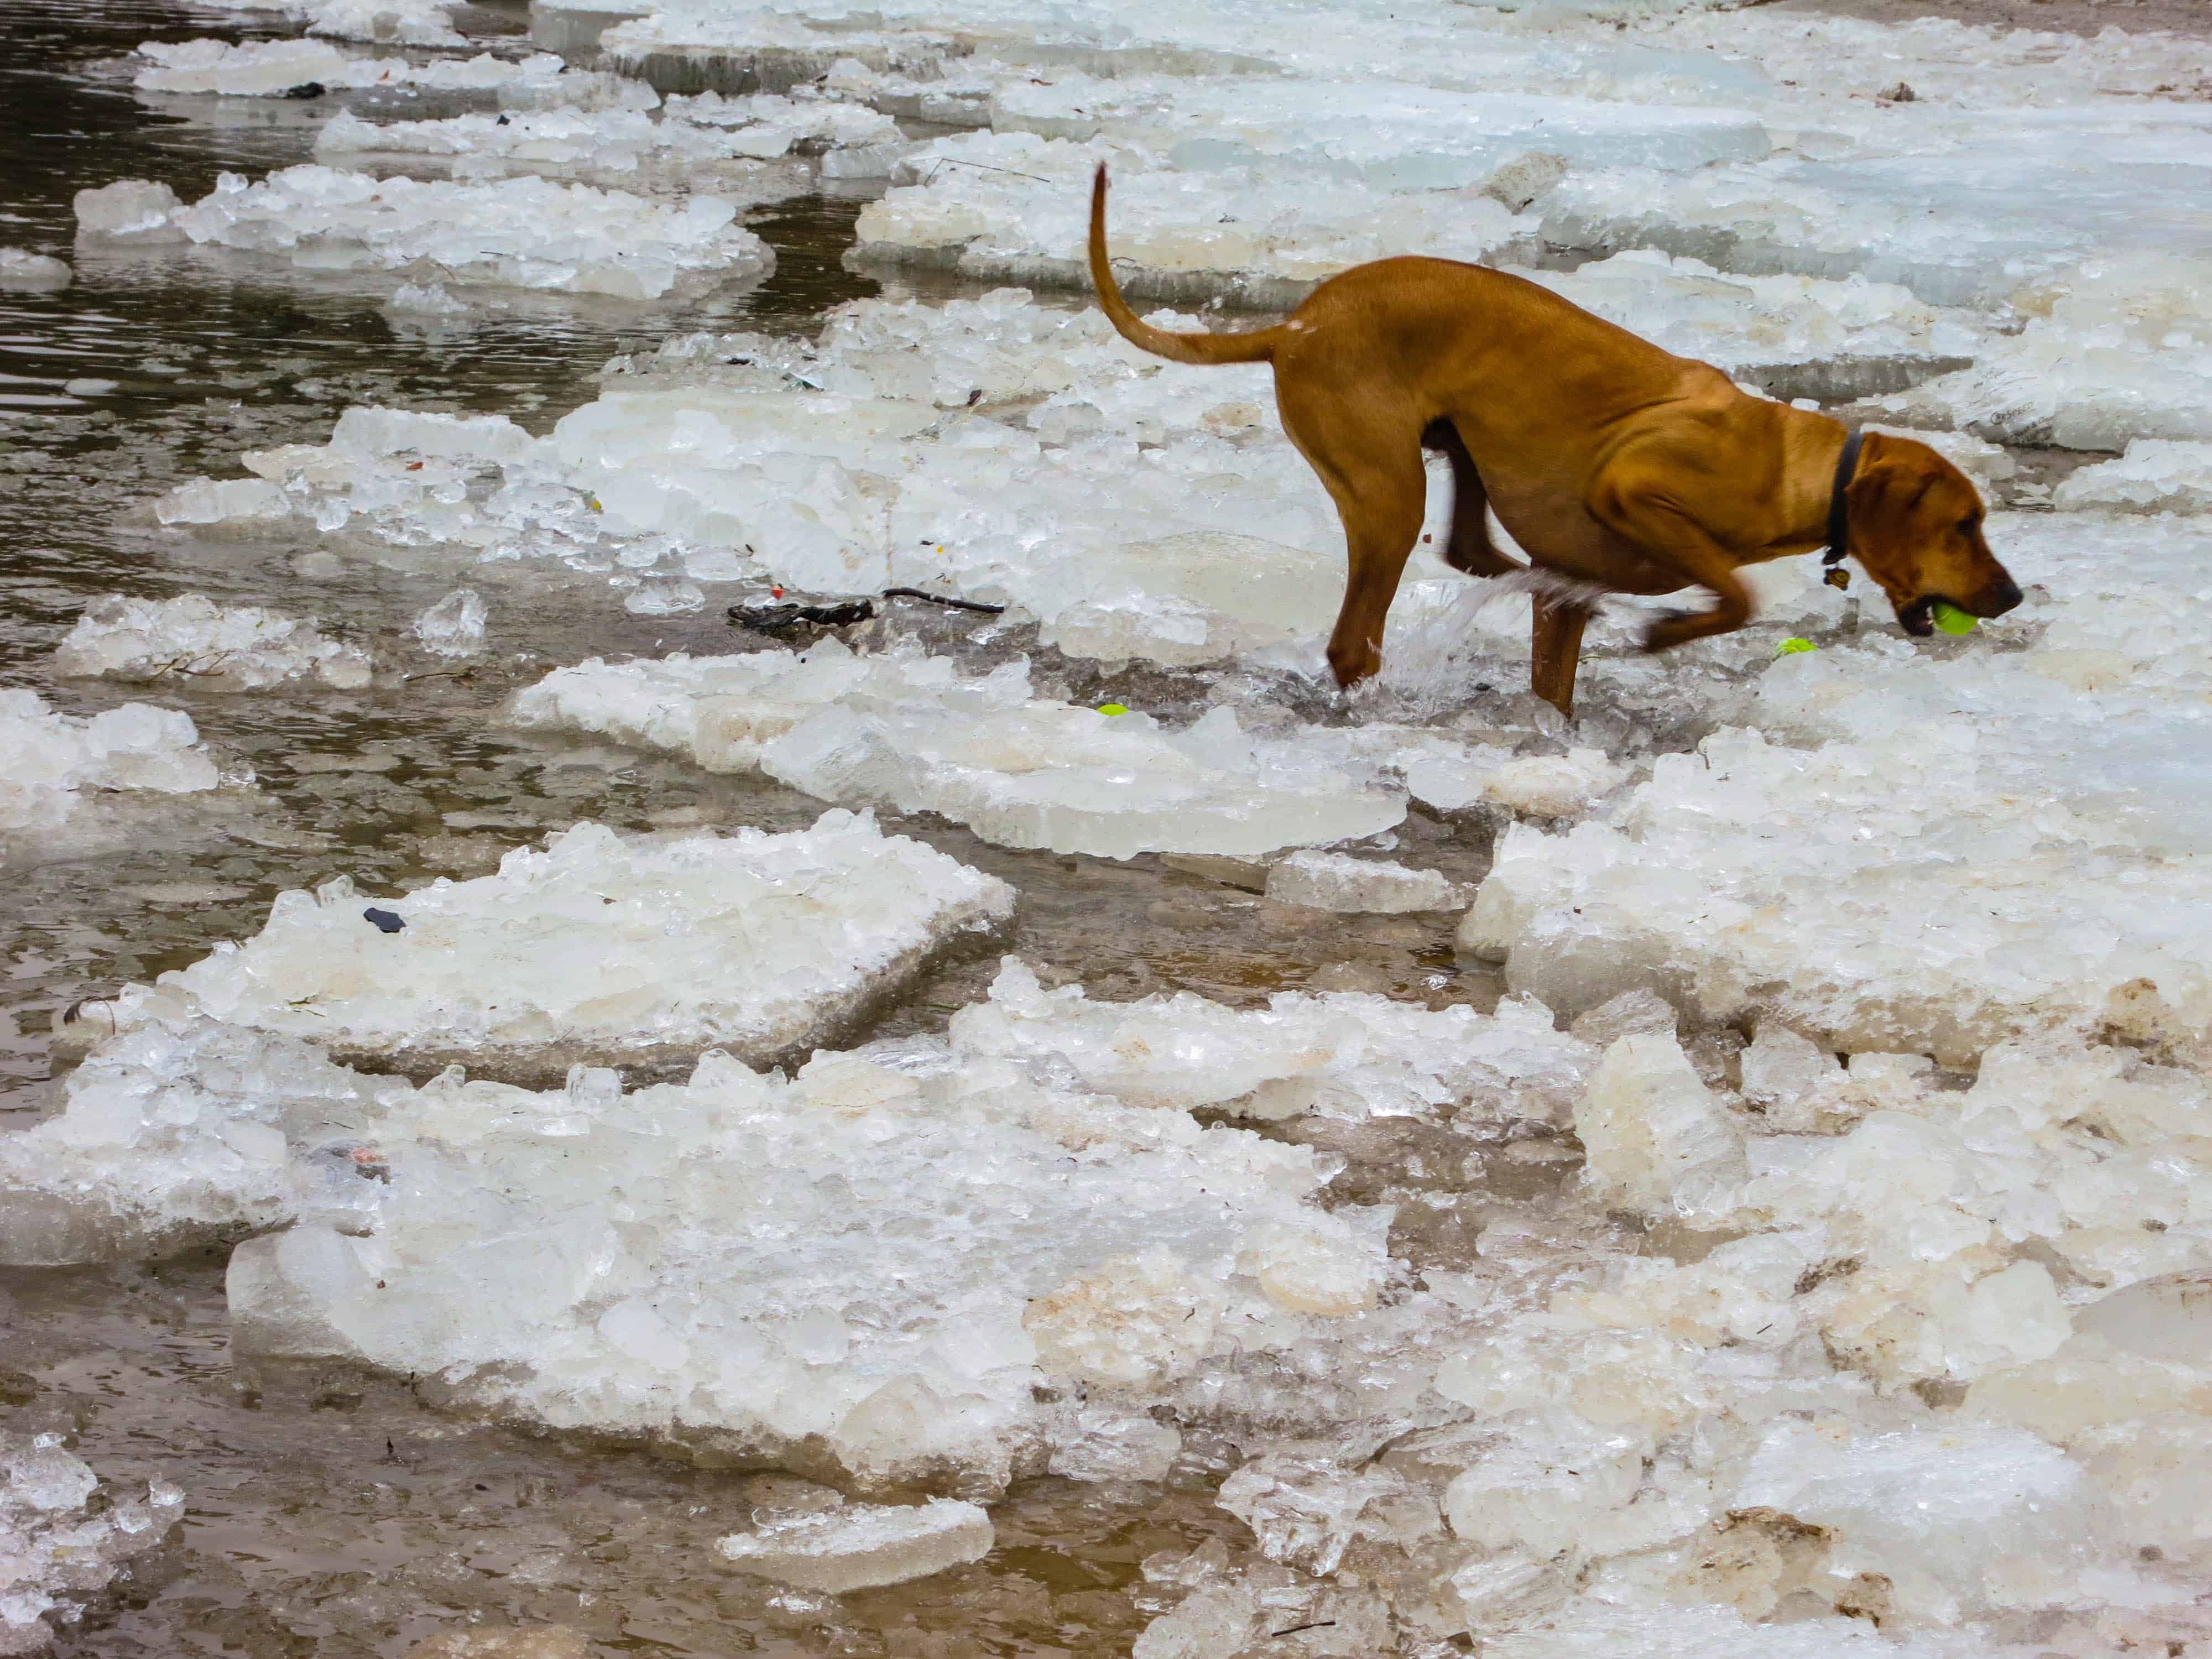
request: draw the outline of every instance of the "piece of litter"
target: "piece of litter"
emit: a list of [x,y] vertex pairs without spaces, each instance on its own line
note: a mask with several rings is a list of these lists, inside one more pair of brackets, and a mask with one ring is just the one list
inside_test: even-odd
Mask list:
[[785,603],[763,606],[731,606],[727,613],[728,622],[752,632],[770,635],[785,632],[803,624],[826,627],[841,626],[871,619],[874,614],[873,602],[867,599],[816,605]]
[[1126,706],[1117,703],[1107,703],[1098,707],[1097,712],[1109,717],[1121,715],[1130,712]]
[[371,906],[364,910],[363,916],[386,934],[398,933],[405,925],[404,918],[396,913]]
[[1775,655],[1778,659],[1783,656],[1812,652],[1817,649],[1816,646],[1804,638],[1793,636],[1782,641],[1776,649]]

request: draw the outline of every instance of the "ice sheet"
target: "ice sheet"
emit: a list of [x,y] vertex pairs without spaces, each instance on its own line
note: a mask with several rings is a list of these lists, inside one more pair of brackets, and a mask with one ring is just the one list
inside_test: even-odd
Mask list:
[[723,1455],[745,1447],[800,1469],[830,1468],[864,1483],[957,1480],[981,1493],[1096,1431],[1041,1390],[1088,1386],[1139,1409],[1211,1363],[1294,1342],[1371,1303],[1382,1267],[1379,1235],[1354,1212],[1326,1213],[1306,1200],[1324,1176],[1311,1152],[1089,1093],[1006,1060],[960,1058],[925,1042],[815,1058],[789,1082],[709,1054],[689,1082],[620,1094],[613,1073],[578,1068],[566,1091],[535,1096],[442,1078],[416,1094],[376,1143],[388,1175],[357,1237],[313,1221],[241,1245],[231,1259],[229,1293],[240,1350],[261,1356],[346,1357],[440,1380],[440,1396],[560,1426],[668,1438]]
[[733,223],[736,209],[713,196],[694,196],[679,205],[649,202],[627,193],[525,177],[482,183],[426,182],[306,165],[282,170],[257,183],[236,174],[221,174],[214,193],[187,207],[164,204],[158,187],[131,180],[79,196],[80,234],[181,240],[272,255],[305,270],[378,271],[415,278],[647,300],[661,298],[687,281],[762,274],[773,267],[773,255],[758,237]]
[[1902,1048],[1957,1059],[2045,1022],[2148,1019],[2179,1036],[2212,1032],[2212,984],[2203,957],[2203,823],[2192,761],[2204,740],[2195,592],[2203,542],[2195,522],[2075,515],[1998,518],[1996,543],[2039,596],[2018,615],[2024,651],[1992,651],[2002,628],[1936,655],[1885,635],[1775,661],[1741,712],[1753,729],[1718,732],[1694,756],[1667,756],[1607,820],[1551,836],[1524,826],[1508,830],[1462,936],[1463,945],[1505,961],[1510,981],[1570,1014],[1645,983],[1718,1020],[1767,1013],[1844,1048]]
[[1389,829],[1404,816],[1405,794],[1382,781],[1371,740],[1314,729],[1248,732],[1226,707],[1178,730],[1139,710],[1115,715],[1030,694],[1025,659],[977,678],[963,678],[951,660],[908,651],[867,657],[827,640],[805,652],[586,663],[556,672],[513,700],[511,716],[525,727],[592,731],[686,755],[712,772],[757,770],[828,801],[937,812],[1001,845],[1121,858],[1154,850],[1243,855],[1362,837]]
[[146,681],[173,676],[215,689],[248,690],[310,676],[331,687],[356,690],[369,684],[372,665],[365,651],[319,633],[315,619],[289,618],[258,607],[221,607],[202,594],[187,594],[161,602],[114,594],[91,601],[56,650],[53,666],[61,674]]
[[809,830],[651,840],[582,823],[536,849],[509,852],[496,874],[381,898],[356,891],[349,878],[279,896],[261,933],[91,1009],[85,1017],[128,1025],[199,1015],[318,1041],[349,1053],[409,1056],[483,1054],[558,1060],[687,1052],[717,1044],[759,1060],[805,1052],[907,982],[949,945],[995,931],[1012,914],[1012,890],[915,842],[880,835],[870,817],[832,811]]
[[562,76],[562,60],[547,52],[514,61],[483,53],[465,60],[442,58],[419,64],[397,55],[379,57],[349,54],[322,40],[307,39],[238,43],[205,38],[176,43],[146,41],[137,51],[153,65],[137,71],[132,82],[140,91],[168,94],[216,94],[232,96],[280,96],[309,83],[331,88],[405,86],[442,91],[501,89],[522,82],[549,83]]

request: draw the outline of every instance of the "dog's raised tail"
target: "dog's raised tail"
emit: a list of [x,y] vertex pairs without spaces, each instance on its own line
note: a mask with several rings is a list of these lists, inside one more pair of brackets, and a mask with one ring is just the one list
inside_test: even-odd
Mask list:
[[1105,212],[1108,187],[1107,167],[1102,162],[1095,176],[1089,239],[1089,263],[1097,295],[1109,319],[1123,337],[1144,349],[1177,362],[1200,365],[1272,361],[1281,337],[1280,327],[1233,333],[1176,333],[1155,328],[1139,319],[1127,302],[1112,272],[1107,246]]

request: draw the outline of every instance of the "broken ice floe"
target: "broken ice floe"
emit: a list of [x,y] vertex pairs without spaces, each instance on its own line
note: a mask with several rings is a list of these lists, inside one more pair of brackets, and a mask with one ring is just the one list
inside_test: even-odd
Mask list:
[[635,108],[581,109],[562,106],[379,125],[343,112],[324,126],[315,143],[317,155],[405,154],[450,157],[457,166],[500,165],[628,173],[647,165],[687,168],[722,162],[765,162],[794,153],[840,155],[839,176],[882,176],[900,145],[896,125],[871,109],[833,102],[763,95],[734,100],[672,100],[657,116]]
[[881,835],[869,818],[832,811],[809,830],[653,840],[581,823],[538,850],[510,851],[497,874],[456,883],[443,879],[381,903],[402,925],[391,932],[363,917],[379,904],[342,877],[316,890],[280,895],[261,933],[86,1011],[85,1019],[129,1026],[200,1016],[314,1039],[342,1052],[418,1058],[505,1055],[519,1062],[664,1055],[717,1044],[756,1060],[805,1052],[908,981],[956,940],[995,932],[1012,915],[1012,890],[915,841]]
[[69,286],[75,274],[65,260],[13,247],[0,247],[0,289],[52,292]]
[[87,1601],[106,1589],[129,1561],[159,1545],[184,1511],[184,1494],[166,1480],[151,1481],[143,1497],[128,1497],[105,1484],[93,1468],[66,1449],[60,1433],[23,1435],[0,1431],[0,1655],[27,1655],[45,1651],[52,1637],[80,1619]]
[[1371,1304],[1383,1268],[1378,1227],[1359,1211],[1323,1212],[1305,1200],[1324,1176],[1312,1152],[1048,1082],[1012,1060],[962,1060],[924,1042],[817,1057],[788,1081],[709,1054],[688,1082],[620,1094],[612,1073],[578,1071],[567,1091],[540,1095],[442,1078],[416,1094],[377,1145],[388,1169],[370,1216],[343,1232],[313,1221],[242,1244],[232,1257],[228,1291],[240,1352],[273,1357],[349,1358],[439,1379],[446,1399],[565,1427],[662,1437],[875,1482],[953,1478],[988,1492],[1084,1433],[1080,1413],[1048,1391],[1085,1388],[1139,1407],[1218,1358],[1278,1348]]
[[729,1534],[718,1541],[718,1553],[744,1572],[828,1594],[908,1582],[983,1558],[992,1548],[995,1534],[986,1510],[973,1504],[935,1498],[918,1506],[852,1505],[764,1516],[752,1531]]
[[[416,1096],[402,1080],[362,1075],[331,1063],[313,1042],[144,1002],[147,1017],[118,1032],[105,1006],[85,1009],[78,1024],[100,1041],[64,1083],[59,1111],[19,1134],[0,1136],[0,1263],[42,1266],[146,1256],[312,1218],[354,1231],[389,1185],[388,1142],[410,1133]],[[1264,1010],[1237,1011],[1188,994],[1121,1004],[1091,1001],[1079,985],[1045,993],[1026,963],[1006,958],[986,1000],[955,1014],[945,1042],[951,1061],[975,1068],[1014,1062],[1040,1075],[1073,1073],[1084,1087],[1149,1110],[1214,1109],[1264,1121],[1294,1116],[1445,1121],[1486,1138],[1527,1125],[1563,1128],[1597,1055],[1584,1042],[1557,1033],[1540,1006],[1510,999],[1488,1017],[1463,1007],[1432,1012],[1370,995],[1279,994]],[[1146,1463],[1150,1450],[1115,1430],[1115,1445],[1068,1443],[1063,1460],[1092,1468]],[[489,1103],[540,1100],[503,1085],[470,1084],[467,1098]],[[600,1085],[580,1073],[581,1100]]]
[[88,796],[106,792],[191,793],[215,789],[219,780],[216,763],[201,744],[192,720],[182,712],[133,702],[85,718],[49,709],[34,690],[0,690],[0,751],[9,758],[0,775],[0,836],[18,836],[60,830]]
[[951,660],[909,652],[869,658],[827,640],[801,654],[775,651],[720,658],[673,657],[612,665],[596,659],[554,672],[514,699],[512,718],[525,726],[592,731],[684,754],[710,771],[757,770],[826,800],[938,813],[999,844],[1120,858],[1156,850],[1244,855],[1376,835],[1403,817],[1405,794],[1384,784],[1361,750],[1378,746],[1370,733],[1304,728],[1282,735],[1245,731],[1231,708],[1216,708],[1180,732],[1139,711],[1116,715],[1030,695],[1026,660],[964,678]]
[[973,278],[1068,288],[1085,285],[1082,250],[1087,227],[1087,179],[1102,160],[1115,162],[1115,256],[1124,286],[1133,295],[1182,301],[1228,295],[1254,305],[1289,305],[1320,278],[1353,264],[1414,248],[1439,256],[1485,261],[1526,239],[1506,209],[1486,198],[1439,191],[1380,196],[1358,182],[1233,168],[1199,174],[1170,171],[1134,151],[1015,133],[964,136],[939,140],[899,162],[890,193],[864,209],[855,228],[859,257],[878,262],[951,267]]
[[1358,1121],[1393,1116],[1450,1121],[1474,1135],[1493,1136],[1519,1123],[1563,1127],[1598,1055],[1589,1045],[1555,1030],[1550,1013],[1530,1000],[1509,999],[1486,1017],[1462,1005],[1435,1011],[1371,994],[1278,993],[1264,1009],[1237,1010],[1187,993],[1127,1002],[1093,1001],[1078,984],[1044,991],[1027,965],[1009,957],[986,1000],[955,1014],[949,1033],[957,1053],[1052,1060],[1072,1066],[1085,1085],[1135,1104],[1187,1110],[1211,1109],[1261,1120],[1316,1115]]
[[658,299],[689,280],[763,274],[773,266],[773,255],[757,236],[734,223],[736,208],[711,196],[694,196],[678,205],[530,176],[487,182],[417,181],[307,165],[282,170],[257,183],[225,173],[210,197],[182,206],[166,186],[132,180],[78,194],[76,206],[81,236],[190,241],[276,256],[303,270],[374,271],[455,282],[639,299]]
[[222,608],[202,594],[188,594],[161,602],[113,594],[91,601],[55,652],[54,668],[61,674],[148,681],[171,675],[218,690],[250,690],[308,676],[340,689],[359,689],[371,681],[371,661],[361,649],[320,634],[314,620],[286,617],[256,607]]
[[441,656],[459,658],[474,654],[483,645],[488,617],[487,605],[474,590],[459,588],[416,616],[410,629],[424,648]]
[[398,87],[432,91],[501,90],[523,82],[549,83],[561,76],[565,66],[557,56],[542,53],[516,61],[483,54],[464,60],[441,58],[418,64],[399,56],[372,57],[347,53],[325,40],[307,39],[234,43],[210,38],[177,43],[148,41],[137,47],[137,56],[151,60],[151,67],[138,70],[132,83],[141,91],[169,94],[211,94],[234,96],[282,96],[309,85],[331,89]]
[[2040,1023],[2079,1019],[2196,1042],[2212,1032],[2212,967],[2196,869],[2203,836],[2191,762],[2205,738],[2193,595],[2203,539],[2190,519],[2145,521],[2081,514],[1998,518],[1996,539],[2021,576],[2045,592],[2018,615],[2026,650],[1967,650],[1946,661],[1884,635],[1777,661],[1742,714],[1756,729],[1717,732],[1696,756],[1669,756],[1607,817],[1553,836],[1520,826],[1508,831],[1461,937],[1468,948],[1506,963],[1509,980],[1570,1014],[1644,983],[1717,1020],[1767,1012],[1850,1048],[1900,1048],[1959,1058]]
[[220,0],[222,6],[246,12],[273,12],[285,15],[313,35],[392,46],[459,48],[470,44],[452,25],[450,15],[461,0]]
[[[382,1166],[352,1156],[374,1114],[375,1091],[392,1085],[341,1069],[306,1043],[201,1020],[167,1028],[155,1022],[105,1041],[64,1080],[61,1109],[17,1133],[0,1134],[0,1263],[42,1267],[148,1257],[289,1223],[312,1211],[340,1221],[367,1203],[365,1184]],[[82,1017],[103,1031],[106,1016],[96,1009]]]
[[1707,260],[1724,269],[1840,277],[1854,273],[1906,287],[1934,304],[1996,306],[2024,284],[2089,262],[2164,257],[2197,263],[2212,255],[2212,242],[2195,210],[2212,174],[2212,136],[2184,105],[2147,112],[1987,112],[1899,152],[1866,144],[1829,160],[1800,152],[1680,174],[1645,168],[1595,169],[1573,173],[1537,204],[1547,240],[1592,252],[1649,246]]
[[2212,301],[2212,249],[2184,258],[2162,252],[2099,258],[2022,285],[2011,293],[2012,305],[2028,319],[2019,335],[1993,341],[1972,366],[1884,398],[1879,406],[1923,422],[1951,425],[2003,442],[2092,450],[2119,450],[2136,440],[2212,439],[2212,328],[2203,321]]
[[1417,869],[1395,863],[1308,850],[1294,853],[1269,868],[1266,888],[1267,896],[1281,902],[1346,913],[1401,913],[1438,910],[1455,907],[1461,897],[1458,888],[1437,871]]
[[2212,441],[2138,439],[2130,442],[2120,458],[2081,469],[2069,475],[2053,492],[2054,504],[2061,508],[2096,508],[2142,512],[2203,513],[2212,509]]

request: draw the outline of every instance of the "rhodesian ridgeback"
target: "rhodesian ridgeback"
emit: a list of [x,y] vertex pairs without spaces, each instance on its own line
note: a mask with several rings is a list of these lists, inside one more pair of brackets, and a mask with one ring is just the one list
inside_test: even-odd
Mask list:
[[[1459,261],[1405,256],[1361,265],[1324,282],[1282,324],[1247,332],[1182,334],[1153,328],[1135,317],[1111,272],[1105,235],[1106,168],[1094,183],[1088,258],[1100,303],[1120,334],[1146,350],[1182,363],[1271,362],[1283,426],[1334,500],[1346,536],[1349,580],[1327,653],[1337,684],[1349,688],[1378,671],[1386,615],[1425,518],[1425,447],[1445,453],[1455,482],[1447,562],[1468,574],[1498,576],[1522,568],[1490,541],[1486,506],[1540,570],[1618,592],[1655,596],[1700,586],[1713,595],[1708,610],[1666,613],[1648,629],[1643,645],[1653,652],[1740,628],[1752,617],[1741,567],[1827,546],[1831,563],[1849,552],[1881,587],[1906,633],[1927,635],[1938,602],[1984,617],[2010,611],[2022,594],[1983,538],[1984,504],[1966,476],[1925,443],[1876,434],[1860,439],[1832,418],[1745,394],[1715,367],[1668,353],[1528,280]],[[1539,594],[1534,609],[1532,687],[1570,716],[1587,603]]]

